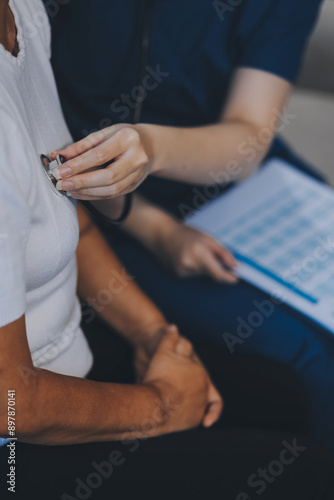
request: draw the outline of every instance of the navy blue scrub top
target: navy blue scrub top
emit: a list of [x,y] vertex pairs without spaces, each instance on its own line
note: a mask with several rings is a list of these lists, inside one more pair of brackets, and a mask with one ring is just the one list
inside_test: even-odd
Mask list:
[[[145,71],[144,88],[139,88],[141,71],[142,37],[147,0],[76,0],[64,1],[44,0],[52,24],[52,61],[66,120],[73,135],[76,140],[96,130],[115,123],[129,123],[133,121],[136,94],[144,99],[140,122],[177,126],[195,126],[217,122],[227,97],[230,81],[235,70],[240,67],[254,68],[266,71],[293,82],[297,76],[308,37],[315,23],[321,0],[153,0],[153,9],[149,32],[150,36],[149,54]],[[171,190],[183,184],[151,178],[143,186],[146,195],[155,199],[153,191],[172,194]],[[270,154],[292,160],[287,147],[276,139]]]

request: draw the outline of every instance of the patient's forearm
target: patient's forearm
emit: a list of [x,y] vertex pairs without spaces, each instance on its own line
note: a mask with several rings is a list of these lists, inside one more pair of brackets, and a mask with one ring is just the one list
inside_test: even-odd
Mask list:
[[0,341],[1,345],[0,356],[0,436],[8,436],[8,412],[7,395],[9,389],[15,390],[15,436],[23,442],[55,445],[119,439],[136,435],[136,428],[140,429],[145,419],[154,419],[156,426],[149,435],[160,432],[161,400],[166,398],[166,394],[161,396],[159,390],[152,385],[127,385],[100,383],[79,378],[62,375],[33,367],[26,332],[24,315],[20,319],[0,329]]
[[[166,325],[166,320],[149,298],[142,292],[129,275],[121,263],[109,247],[95,226],[91,225],[88,232],[83,229],[84,233],[79,243],[77,251],[78,269],[78,292],[81,298],[85,300],[115,329],[130,340],[144,329],[146,334],[156,332],[158,328]],[[87,215],[81,212],[78,216],[82,227],[90,223]]]
[[78,378],[60,375],[44,370],[39,370],[36,378],[38,379],[37,389],[34,394],[33,405],[30,412],[23,414],[18,409],[17,413],[16,434],[19,440],[29,443],[48,445],[60,445],[112,440],[129,439],[148,435],[143,430],[145,419],[153,419],[156,423],[156,427],[152,429],[149,435],[157,433],[160,427],[161,418],[160,392],[152,386],[146,385],[127,385],[100,383]]

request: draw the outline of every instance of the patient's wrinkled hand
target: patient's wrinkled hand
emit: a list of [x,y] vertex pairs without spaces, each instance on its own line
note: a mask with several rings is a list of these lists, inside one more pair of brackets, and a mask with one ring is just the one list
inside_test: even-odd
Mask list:
[[153,329],[153,333],[145,331],[141,332],[134,336],[132,342],[134,349],[134,359],[137,382],[141,382],[144,378],[150,363],[156,352],[160,344],[160,343],[168,328],[168,325],[160,326],[160,325]]
[[207,371],[197,356],[191,343],[179,334],[176,326],[168,326],[144,378],[143,383],[153,386],[160,391],[162,401],[166,402],[170,410],[162,426],[157,429],[158,434],[186,430],[202,424],[206,427],[213,425],[220,417],[223,406],[222,398],[213,384]]

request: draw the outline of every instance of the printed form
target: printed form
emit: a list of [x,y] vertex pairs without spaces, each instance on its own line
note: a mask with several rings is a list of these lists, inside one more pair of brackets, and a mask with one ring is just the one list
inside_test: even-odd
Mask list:
[[269,162],[254,175],[206,205],[188,218],[186,223],[213,236],[234,254],[240,265],[235,274],[301,312],[334,334],[334,189],[312,178],[281,160],[275,159]]

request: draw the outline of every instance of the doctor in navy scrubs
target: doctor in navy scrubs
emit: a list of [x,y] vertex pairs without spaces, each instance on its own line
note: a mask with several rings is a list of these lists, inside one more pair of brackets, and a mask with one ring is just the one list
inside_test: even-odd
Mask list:
[[[184,226],[182,218],[231,184],[247,177],[268,157],[280,157],[317,176],[276,134],[293,119],[285,107],[289,93],[298,73],[307,41],[316,21],[320,0],[214,0],[121,0],[72,0],[61,5],[45,1],[53,29],[53,64],[66,119],[77,143],[62,152],[69,161],[60,169],[59,187],[71,192],[73,198],[92,200],[116,197],[136,190],[133,209],[122,231],[105,230],[105,235],[128,269],[169,318],[180,326],[185,334],[194,340],[204,338],[234,351],[257,354],[284,364],[297,373],[307,393],[312,435],[334,451],[334,342],[316,327],[283,306],[277,306],[247,338],[228,345],[222,336],[225,332],[237,337],[241,322],[249,324],[256,303],[266,307],[268,296],[248,285],[237,281],[231,271],[236,264],[230,253],[211,238]],[[91,167],[105,164],[114,160],[107,168],[87,172]]]

